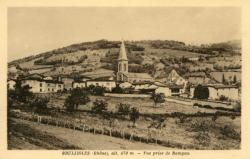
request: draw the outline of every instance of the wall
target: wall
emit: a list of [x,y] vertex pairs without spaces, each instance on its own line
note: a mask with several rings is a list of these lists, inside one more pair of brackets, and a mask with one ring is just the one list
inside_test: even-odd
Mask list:
[[104,96],[115,97],[122,97],[120,98],[127,97],[132,97],[130,98],[136,97],[134,98],[139,97],[145,98],[144,97],[146,98],[151,97],[150,95],[146,94],[121,94],[109,93],[105,93]]
[[89,85],[99,86],[103,87],[110,91],[114,88],[116,87],[116,83],[113,81],[87,81],[86,84],[87,87],[91,86]]
[[156,89],[155,92],[156,93],[163,93],[166,97],[171,96],[171,90],[167,87],[160,87]]

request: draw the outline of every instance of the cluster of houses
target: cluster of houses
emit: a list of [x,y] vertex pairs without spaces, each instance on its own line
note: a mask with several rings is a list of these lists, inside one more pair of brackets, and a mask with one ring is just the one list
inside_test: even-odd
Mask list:
[[[84,88],[92,86],[98,86],[102,87],[111,92],[113,88],[118,86],[125,90],[132,90],[133,93],[152,93],[152,92],[164,94],[166,97],[171,96],[179,96],[193,98],[195,89],[198,84],[205,84],[209,91],[209,95],[208,99],[217,100],[222,96],[226,97],[232,100],[239,100],[239,88],[234,85],[227,85],[219,84],[216,81],[206,77],[205,73],[193,73],[184,78],[179,75],[175,69],[171,70],[167,77],[159,81],[157,81],[147,73],[130,73],[128,70],[128,60],[125,47],[124,42],[122,42],[119,54],[118,61],[118,70],[116,75],[113,73],[108,73],[102,72],[97,74],[100,76],[96,76],[92,74],[88,76],[83,76],[79,79],[75,79],[71,77],[67,76],[47,77],[40,74],[34,74],[28,75],[21,79],[23,85],[30,85],[32,93],[51,93],[63,91],[69,91],[75,88]],[[14,89],[15,81],[14,79],[8,79],[8,89]]]

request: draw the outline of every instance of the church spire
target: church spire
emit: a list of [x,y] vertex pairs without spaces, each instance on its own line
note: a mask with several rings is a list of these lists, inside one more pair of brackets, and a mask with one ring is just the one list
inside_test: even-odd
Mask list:
[[119,56],[118,60],[127,60],[125,61],[129,60],[127,58],[125,46],[124,41],[122,40],[120,49]]

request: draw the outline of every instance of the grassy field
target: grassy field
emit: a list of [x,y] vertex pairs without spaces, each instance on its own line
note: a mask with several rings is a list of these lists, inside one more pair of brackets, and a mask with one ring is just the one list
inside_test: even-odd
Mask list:
[[83,150],[84,149],[93,150],[110,149],[108,150],[115,149],[128,149],[132,150],[145,149],[169,149],[171,148],[164,147],[157,145],[147,144],[135,142],[131,142],[107,136],[100,136],[73,130],[69,129],[40,124],[35,123],[27,121],[16,119],[10,119],[9,131],[8,140],[8,149],[22,149],[26,150],[37,149],[79,149]]
[[[186,114],[197,113],[198,111],[201,112],[213,113],[217,111],[217,110],[208,109],[202,108],[194,108],[191,106],[176,103],[172,102],[166,102],[161,104],[157,104],[155,108],[153,100],[149,98],[118,98],[114,97],[96,96],[90,96],[90,102],[85,105],[80,105],[79,108],[81,110],[91,110],[93,103],[96,99],[101,99],[107,102],[108,104],[108,110],[113,112],[117,111],[117,105],[120,103],[126,103],[131,105],[131,107],[136,107],[142,113],[153,113],[160,114],[176,112],[181,112]],[[67,96],[64,95],[60,96],[56,96],[52,98],[51,99],[49,105],[54,107],[58,107],[62,108],[66,97]]]
[[[187,117],[182,123],[180,117],[164,117],[163,123],[164,127],[162,129],[152,128],[148,128],[155,123],[159,123],[157,118],[146,116],[141,116],[136,122],[136,127],[131,127],[132,122],[130,121],[128,116],[124,116],[121,118],[112,118],[112,129],[126,132],[146,137],[150,135],[150,136],[170,143],[171,147],[176,148],[175,145],[182,145],[187,148],[192,149],[240,149],[241,119],[240,115],[236,117],[228,116],[220,116],[216,119],[213,119],[213,116],[191,117]],[[150,98],[120,98],[97,96],[90,96],[91,100],[87,105],[80,105],[80,110],[91,110],[91,108],[95,99],[102,99],[108,102],[108,110],[116,112],[116,105],[119,103],[128,103],[140,110],[140,113],[149,114],[155,114],[153,113],[161,114],[177,112],[181,112],[186,114],[199,112],[208,112],[212,113],[216,111],[214,110],[202,108],[194,108],[190,106],[168,102],[166,102],[161,106],[153,107],[154,104]],[[99,114],[92,113],[88,111],[78,111],[71,114],[65,113],[54,114],[52,115],[65,121],[74,121],[77,119],[90,126],[98,128],[110,128],[110,120]],[[53,97],[48,105],[55,107],[63,107],[63,105],[66,95]],[[98,138],[102,135],[96,135],[92,138]],[[121,140],[121,143],[127,143],[127,140]],[[101,144],[105,144],[106,141],[100,141]],[[93,146],[94,149],[100,139]],[[73,135],[70,132],[69,138]],[[204,143],[201,141],[207,141]],[[78,145],[72,145],[77,147]],[[38,130],[42,131],[43,129]]]

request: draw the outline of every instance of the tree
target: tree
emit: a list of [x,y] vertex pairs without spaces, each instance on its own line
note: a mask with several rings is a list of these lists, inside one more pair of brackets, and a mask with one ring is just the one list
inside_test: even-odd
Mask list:
[[152,100],[153,98],[154,103],[155,108],[157,104],[157,103],[161,103],[165,102],[164,95],[165,94],[157,93],[153,93],[151,97]]
[[209,91],[207,87],[205,86],[199,85],[195,88],[194,93],[194,98],[201,99],[208,99],[209,95]]
[[237,79],[236,75],[234,75],[233,80],[234,85],[236,82],[237,84]]
[[112,89],[112,93],[123,93],[124,92],[122,88],[121,87],[120,88],[118,84],[116,87]]
[[49,98],[40,98],[36,97],[32,99],[30,103],[30,106],[33,108],[34,112],[38,113],[42,113],[46,112],[48,101],[49,103]]
[[19,102],[24,102],[24,103],[26,102],[33,97],[33,93],[31,92],[30,91],[31,87],[28,85],[22,85],[21,79],[20,81],[19,78],[16,82],[15,86],[13,87],[15,88],[14,91],[10,91],[8,95],[13,99],[17,100]]
[[90,101],[88,92],[84,90],[82,90],[78,88],[72,90],[70,95],[66,98],[64,105],[68,111],[73,112],[71,111],[77,110],[79,105],[81,104],[85,104],[89,102]]
[[119,103],[118,106],[118,113],[120,113],[122,115],[128,115],[130,113],[130,109],[131,105],[127,104]]
[[222,78],[222,83],[225,84],[227,83],[225,77],[223,73]]
[[92,91],[93,91],[93,95],[96,95],[103,96],[105,92],[105,88],[103,87],[98,86],[94,87]]
[[140,116],[138,109],[134,107],[132,108],[131,109],[131,110],[129,114],[130,118],[130,119],[133,123],[133,127],[135,127],[135,124],[138,119],[139,119],[139,114]]
[[107,110],[108,104],[106,101],[102,100],[99,100],[97,99],[93,102],[94,106],[93,105],[92,110],[93,112],[101,114],[102,113]]

